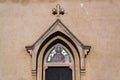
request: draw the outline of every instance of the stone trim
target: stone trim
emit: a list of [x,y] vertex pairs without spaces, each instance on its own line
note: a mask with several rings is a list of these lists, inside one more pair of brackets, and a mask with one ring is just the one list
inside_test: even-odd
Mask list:
[[[41,77],[45,77],[41,75],[44,75],[39,71],[43,71],[43,67],[42,69],[43,65],[41,61],[40,63],[40,59],[42,62],[43,58],[42,60],[43,56],[44,58],[43,54],[45,50],[44,51],[45,45],[47,49],[48,43],[49,43],[55,40],[55,39],[57,40],[58,39],[63,40],[64,43],[64,40],[67,44],[67,45],[71,46],[71,48],[73,51],[73,55],[76,56],[77,59],[73,59],[75,60],[75,63],[74,63],[77,67],[76,66],[75,69],[74,73],[77,74],[73,76],[76,76],[77,79],[80,79],[80,73],[85,73],[85,59],[88,54],[90,51],[91,46],[87,46],[85,45],[73,35],[73,33],[62,23],[60,19],[57,19],[43,35],[36,41],[35,42],[33,45],[29,46],[27,46],[25,47],[27,52],[29,53],[32,58],[32,74],[37,77],[35,78],[38,80],[44,79]],[[70,66],[73,70],[74,67]],[[76,65],[79,64],[79,66]]]

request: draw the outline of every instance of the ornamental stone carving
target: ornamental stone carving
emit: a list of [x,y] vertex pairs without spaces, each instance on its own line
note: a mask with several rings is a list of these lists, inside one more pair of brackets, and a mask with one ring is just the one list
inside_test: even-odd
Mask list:
[[[72,75],[75,76],[75,77],[80,79],[80,73],[86,72],[85,71],[85,59],[87,56],[90,50],[91,46],[87,46],[85,45],[75,37],[69,29],[62,23],[60,19],[57,19],[47,31],[32,45],[30,46],[26,46],[26,49],[28,53],[29,53],[32,58],[32,71],[33,75],[35,75],[37,80],[45,80],[45,70],[50,66],[69,66],[72,70],[73,71]],[[60,45],[61,45],[68,50],[68,54],[70,54],[67,58],[71,60],[72,61],[64,64],[65,60],[65,55],[63,55],[62,51],[62,47],[58,46]],[[46,58],[47,60],[50,54],[52,54],[51,58],[48,63],[46,62]],[[51,50],[56,44],[57,46],[56,46],[54,51],[52,50]],[[59,62],[54,64],[49,64],[52,62]],[[54,54],[50,53],[50,51],[56,52]],[[63,63],[61,63],[59,64],[60,61],[61,62]],[[71,80],[75,80],[74,78]],[[68,58],[69,56],[71,57],[69,58]]]

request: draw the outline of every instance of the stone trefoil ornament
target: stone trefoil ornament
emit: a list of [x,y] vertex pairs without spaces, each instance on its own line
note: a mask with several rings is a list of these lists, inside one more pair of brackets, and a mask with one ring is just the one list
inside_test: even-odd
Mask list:
[[52,10],[52,14],[58,16],[56,17],[60,17],[60,15],[64,15],[65,14],[65,10],[59,5],[61,4],[57,4],[55,9],[54,7]]

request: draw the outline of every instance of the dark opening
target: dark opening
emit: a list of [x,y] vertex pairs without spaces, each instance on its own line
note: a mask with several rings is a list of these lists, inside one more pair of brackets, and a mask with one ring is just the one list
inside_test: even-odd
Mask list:
[[45,74],[45,80],[72,80],[72,70],[68,67],[48,67],[48,69],[46,69]]

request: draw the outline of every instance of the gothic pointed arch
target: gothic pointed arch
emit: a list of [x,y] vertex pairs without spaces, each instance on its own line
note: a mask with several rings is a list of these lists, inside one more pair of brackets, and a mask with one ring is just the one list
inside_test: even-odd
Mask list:
[[[67,55],[68,54],[71,56],[67,56],[71,58],[72,63],[70,64],[63,64],[59,63],[59,64],[57,63],[53,65],[53,63],[52,66],[69,66],[69,68],[73,71],[72,76],[76,76],[71,78],[73,79],[72,80],[80,79],[80,73],[85,72],[85,58],[88,54],[90,50],[91,47],[89,46],[84,45],[81,41],[78,40],[66,26],[62,23],[60,19],[57,19],[47,31],[32,45],[30,46],[26,46],[26,49],[28,53],[29,53],[31,57],[32,55],[32,71],[33,75],[36,75],[36,79],[39,80],[45,80],[46,69],[51,65],[51,64],[47,64],[45,60],[48,59],[47,55],[49,54],[49,62],[51,58],[51,63],[52,61],[56,62],[58,61],[54,61],[57,60],[59,61],[65,58],[58,58],[54,57],[53,54],[56,54],[57,56],[57,52],[62,53],[58,55],[65,57],[65,50]],[[58,51],[57,51],[58,44],[61,50],[62,48],[62,52]],[[55,49],[55,48],[57,49],[52,51],[54,52],[52,53],[49,52],[53,49]],[[50,56],[50,54],[52,55],[52,56]],[[59,50],[59,47],[58,49]],[[69,61],[69,58],[68,59]]]

